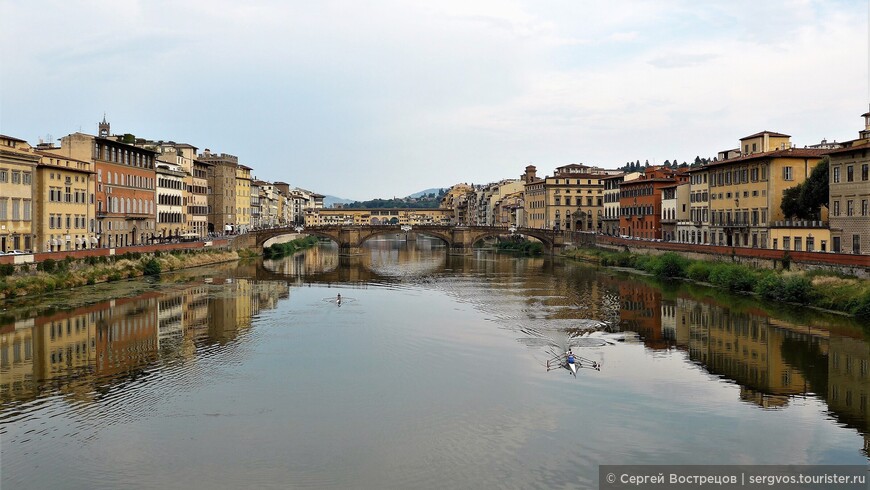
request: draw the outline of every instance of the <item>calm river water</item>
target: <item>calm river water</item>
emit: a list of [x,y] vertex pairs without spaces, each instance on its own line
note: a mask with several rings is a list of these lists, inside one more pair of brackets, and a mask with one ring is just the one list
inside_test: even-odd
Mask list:
[[[82,289],[28,302],[4,305],[0,322],[0,485],[3,489],[266,488],[596,488],[599,464],[867,464],[870,445],[870,350],[867,329],[843,317],[768,304],[686,284],[663,285],[645,277],[560,259],[516,257],[481,251],[470,257],[449,256],[438,244],[422,239],[415,242],[376,241],[359,258],[341,258],[328,245],[285,259],[164,274],[159,281],[131,281]],[[579,356],[601,363],[601,370],[581,369],[575,377],[563,367],[547,371],[547,360],[571,346]]]

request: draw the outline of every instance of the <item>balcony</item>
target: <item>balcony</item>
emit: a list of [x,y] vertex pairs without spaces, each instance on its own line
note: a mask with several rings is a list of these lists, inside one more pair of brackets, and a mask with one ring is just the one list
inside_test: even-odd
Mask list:
[[804,228],[821,229],[828,228],[828,223],[820,220],[795,220],[793,221],[774,221],[771,226],[771,228]]

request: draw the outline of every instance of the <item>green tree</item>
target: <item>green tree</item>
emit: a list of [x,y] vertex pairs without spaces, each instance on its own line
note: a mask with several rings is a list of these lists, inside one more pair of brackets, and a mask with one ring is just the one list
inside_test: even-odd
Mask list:
[[806,220],[819,220],[821,215],[821,206],[829,206],[829,159],[826,155],[813,170],[809,176],[802,184],[784,190],[781,205],[781,209],[785,217]]

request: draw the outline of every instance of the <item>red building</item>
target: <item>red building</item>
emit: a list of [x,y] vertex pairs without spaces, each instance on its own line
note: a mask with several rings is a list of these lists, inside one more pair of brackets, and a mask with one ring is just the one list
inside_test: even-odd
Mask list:
[[661,217],[662,195],[662,188],[676,184],[688,182],[688,174],[663,167],[648,167],[643,175],[637,179],[625,182],[620,185],[620,234],[645,239],[662,239]]

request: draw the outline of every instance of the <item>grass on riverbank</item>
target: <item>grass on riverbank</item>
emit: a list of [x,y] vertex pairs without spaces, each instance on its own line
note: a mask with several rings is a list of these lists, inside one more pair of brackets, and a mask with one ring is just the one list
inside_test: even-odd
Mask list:
[[632,268],[644,271],[662,279],[685,279],[705,283],[737,293],[752,293],[769,300],[808,305],[847,313],[870,320],[870,281],[835,274],[823,271],[796,272],[753,269],[741,264],[718,261],[714,262],[691,260],[672,252],[656,256],[595,249],[575,249],[565,254],[571,258],[594,261],[602,265]]
[[0,272],[0,299],[46,293],[62,289],[69,289],[104,282],[110,282],[164,272],[236,260],[240,257],[236,252],[219,250],[198,250],[148,254],[132,253],[116,256],[89,257],[79,260],[69,258],[59,261],[49,259],[35,265],[29,264],[14,266],[11,272],[6,267]]
[[319,242],[318,237],[312,235],[302,238],[295,239],[289,242],[274,244],[264,249],[263,255],[265,259],[273,259],[282,257],[287,255],[291,255],[301,250],[316,246]]
[[497,244],[497,251],[504,251],[521,253],[529,255],[541,255],[543,251],[543,246],[540,242],[525,240],[500,240]]

